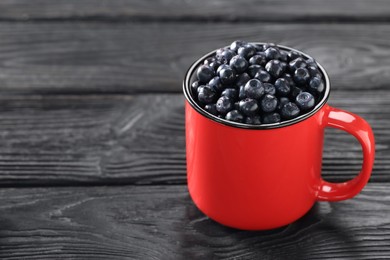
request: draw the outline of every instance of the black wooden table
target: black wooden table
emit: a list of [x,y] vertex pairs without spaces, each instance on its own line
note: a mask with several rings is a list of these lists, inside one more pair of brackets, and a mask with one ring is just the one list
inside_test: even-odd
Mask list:
[[[0,259],[297,259],[390,259],[390,129],[390,2],[383,0],[370,1],[360,0],[235,1],[101,0],[7,0],[0,3]],[[210,50],[227,44],[236,39],[275,42],[300,49],[314,56],[328,70],[332,82],[331,105],[359,114],[372,125],[377,142],[376,161],[371,180],[362,193],[351,200],[335,203],[320,202],[300,220],[284,228],[260,232],[240,231],[224,227],[210,220],[197,210],[188,196],[186,184],[183,96],[181,92],[181,84],[185,71],[194,60]],[[336,130],[327,130],[323,163],[323,177],[331,182],[351,179],[361,169],[361,147],[351,136]]]

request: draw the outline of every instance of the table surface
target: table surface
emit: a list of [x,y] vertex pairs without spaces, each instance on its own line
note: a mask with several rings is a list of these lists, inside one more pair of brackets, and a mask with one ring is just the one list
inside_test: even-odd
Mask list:
[[[390,254],[390,147],[390,2],[383,0],[368,1],[362,0],[230,1],[106,0],[11,0],[0,2],[0,234],[0,259],[7,259],[316,259],[390,259]],[[290,225],[276,230],[252,232],[231,229],[215,223],[199,212],[190,199],[186,187],[186,182],[183,96],[181,92],[181,83],[186,70],[194,60],[210,50],[225,45],[236,39],[275,42],[300,49],[315,57],[328,71],[332,82],[331,105],[359,114],[371,124],[376,138],[376,161],[370,182],[360,195],[350,200],[334,203],[318,202],[305,217]],[[350,136],[338,130],[326,130],[322,176],[329,181],[345,181],[359,173],[362,158],[360,145]]]

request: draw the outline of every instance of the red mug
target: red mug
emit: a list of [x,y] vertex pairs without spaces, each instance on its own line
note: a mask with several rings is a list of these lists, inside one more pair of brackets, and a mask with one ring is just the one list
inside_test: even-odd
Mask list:
[[[207,58],[215,54],[214,50],[196,61],[187,72],[183,85],[184,94],[186,98],[185,111],[187,173],[188,190],[194,203],[205,215],[222,224],[230,227],[247,230],[264,230],[284,226],[297,220],[310,210],[316,201],[338,201],[352,198],[360,192],[368,181],[373,167],[375,148],[374,136],[370,126],[364,119],[352,113],[332,107],[326,103],[330,92],[330,84],[328,75],[321,65],[317,63],[326,84],[324,96],[312,111],[294,119],[273,124],[261,125],[250,125],[224,120],[204,111],[193,99],[190,87],[195,78],[197,67]],[[325,127],[334,127],[354,135],[361,144],[363,152],[363,163],[361,171],[354,179],[340,183],[330,183],[321,178],[321,169],[324,132]],[[309,56],[301,52],[285,46],[278,46],[282,49],[296,51],[308,58]]]

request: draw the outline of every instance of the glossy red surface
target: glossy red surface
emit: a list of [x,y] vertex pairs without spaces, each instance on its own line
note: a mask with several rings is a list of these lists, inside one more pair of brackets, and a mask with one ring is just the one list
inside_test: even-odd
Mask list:
[[[295,124],[279,128],[258,130],[252,129],[246,129],[224,125],[202,115],[186,101],[186,145],[188,186],[190,194],[197,207],[209,217],[222,224],[236,228],[250,230],[261,230],[279,227],[290,223],[298,219],[306,213],[317,200],[337,201],[353,197],[362,189],[369,179],[374,159],[374,139],[370,126],[362,119],[354,114],[333,108],[325,104],[322,108],[309,118]],[[364,161],[361,173],[354,179],[348,182],[335,184],[324,181],[321,177],[321,166],[324,132],[324,127],[336,127],[344,130],[354,135],[362,145],[364,157]]]

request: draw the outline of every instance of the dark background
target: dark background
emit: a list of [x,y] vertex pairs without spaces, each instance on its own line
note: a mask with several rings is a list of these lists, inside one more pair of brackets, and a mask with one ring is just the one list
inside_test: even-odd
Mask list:
[[[390,195],[389,186],[390,64],[390,2],[383,0],[368,1],[362,0],[231,1],[107,0],[2,0],[0,6],[0,259],[183,259],[369,259],[390,258]],[[306,52],[317,59],[327,70],[332,81],[331,105],[359,114],[372,125],[377,143],[376,161],[370,182],[361,194],[352,200],[335,203],[320,202],[302,219],[286,227],[270,231],[252,232],[229,229],[210,220],[197,210],[188,196],[185,177],[184,98],[181,92],[181,82],[189,65],[206,52],[228,44],[235,39],[280,43]],[[350,135],[330,129],[326,135],[322,175],[329,181],[344,181],[359,173],[362,158],[360,145]]]

